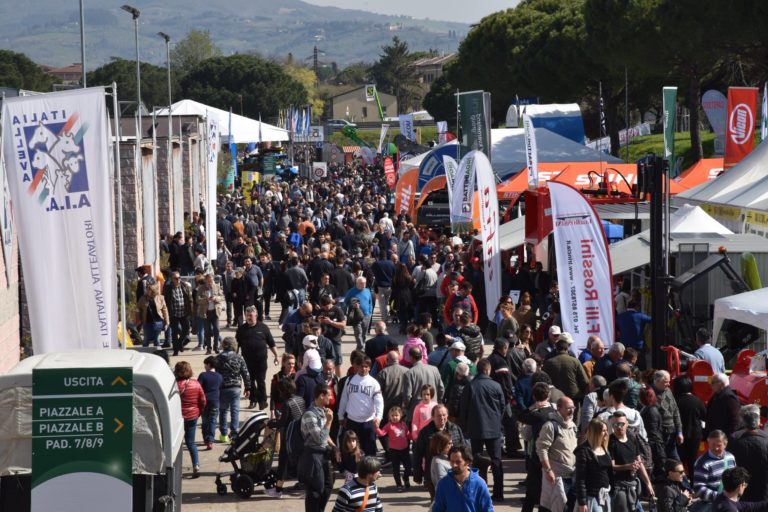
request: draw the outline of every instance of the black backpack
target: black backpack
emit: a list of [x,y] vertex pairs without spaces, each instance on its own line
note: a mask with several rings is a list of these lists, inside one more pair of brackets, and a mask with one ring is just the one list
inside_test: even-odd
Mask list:
[[301,431],[301,422],[302,416],[290,422],[286,428],[285,438],[286,450],[289,460],[294,463],[297,461],[303,450],[304,444],[304,437]]

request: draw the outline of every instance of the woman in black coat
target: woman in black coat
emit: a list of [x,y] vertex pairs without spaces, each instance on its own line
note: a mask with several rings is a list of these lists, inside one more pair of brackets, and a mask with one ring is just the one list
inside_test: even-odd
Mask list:
[[656,405],[657,398],[655,393],[651,387],[645,387],[640,390],[639,399],[641,406],[640,413],[648,438],[648,442],[651,449],[653,464],[653,475],[650,475],[652,481],[664,477],[664,461],[665,457],[664,442],[661,428],[662,422],[661,414]]
[[684,477],[684,468],[682,462],[672,459],[666,460],[664,468],[665,478],[656,485],[657,508],[658,512],[686,512],[691,501],[692,497],[691,493],[682,486],[682,482]]
[[404,263],[399,263],[397,267],[392,283],[393,296],[400,326],[400,334],[405,334],[407,326],[413,317],[414,307],[413,289],[414,285],[414,279]]
[[684,443],[678,447],[678,453],[688,473],[689,478],[693,478],[693,466],[696,460],[699,446],[703,437],[702,424],[706,417],[707,409],[703,401],[692,393],[693,386],[691,380],[686,376],[678,376],[674,381],[673,388],[681,419]]
[[608,449],[609,432],[607,424],[598,418],[594,418],[589,423],[586,434],[586,441],[575,449],[576,461],[573,484],[576,493],[577,503],[577,512],[607,512],[610,508],[610,499],[609,492],[612,475],[612,461]]

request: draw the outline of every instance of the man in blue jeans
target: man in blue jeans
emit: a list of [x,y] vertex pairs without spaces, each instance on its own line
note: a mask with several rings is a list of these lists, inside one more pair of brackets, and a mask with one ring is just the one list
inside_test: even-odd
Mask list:
[[[226,337],[222,343],[223,351],[215,359],[215,367],[217,372],[221,374],[222,379],[220,398],[219,426],[221,434],[218,440],[227,444],[230,440],[230,436],[236,436],[239,426],[239,418],[241,391],[241,379],[244,387],[243,396],[247,398],[250,393],[250,378],[245,360],[236,352],[237,348],[236,340],[232,337]],[[229,409],[230,419],[229,430],[227,430],[226,416]]]

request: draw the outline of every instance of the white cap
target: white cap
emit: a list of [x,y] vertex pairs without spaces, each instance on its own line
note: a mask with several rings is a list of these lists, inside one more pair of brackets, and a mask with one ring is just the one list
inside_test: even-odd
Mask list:
[[317,336],[312,335],[308,335],[303,338],[302,344],[304,348],[316,348],[318,347]]
[[450,345],[449,349],[454,350],[459,350],[464,351],[466,350],[466,346],[462,341],[458,340],[456,341],[455,341]]

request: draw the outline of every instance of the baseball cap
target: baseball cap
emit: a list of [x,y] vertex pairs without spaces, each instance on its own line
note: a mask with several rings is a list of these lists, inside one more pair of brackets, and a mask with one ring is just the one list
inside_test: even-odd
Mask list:
[[571,334],[567,332],[562,332],[559,336],[558,341],[564,341],[568,343],[568,345],[569,345],[573,344],[574,340]]
[[555,325],[554,325],[550,327],[548,333],[551,335],[555,335],[559,336],[561,333],[562,332],[559,326]]
[[450,346],[449,349],[454,350],[459,350],[463,351],[466,350],[466,345],[461,341],[456,340],[458,341],[454,341]]
[[308,335],[303,338],[302,345],[306,348],[317,348],[318,346],[317,340],[317,336],[312,335]]

